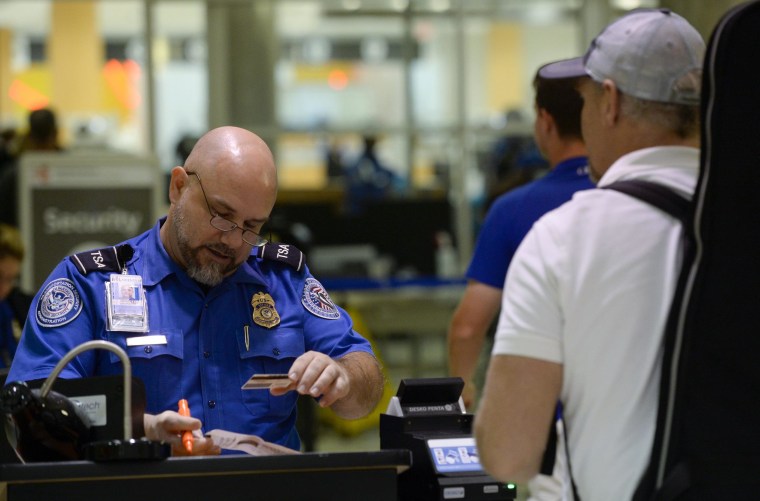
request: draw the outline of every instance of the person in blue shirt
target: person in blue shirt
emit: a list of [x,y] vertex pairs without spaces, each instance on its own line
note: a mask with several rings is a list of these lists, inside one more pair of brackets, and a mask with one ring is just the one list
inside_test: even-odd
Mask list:
[[401,181],[399,177],[394,171],[383,165],[378,156],[376,148],[378,138],[373,135],[364,135],[363,140],[363,150],[354,163],[346,168],[345,177],[346,191],[346,209],[349,215],[359,216],[363,214],[368,203],[384,199],[396,190],[400,185]]
[[[382,394],[382,374],[368,341],[355,331],[347,312],[335,305],[319,282],[310,274],[295,247],[268,243],[260,236],[274,206],[277,190],[276,168],[269,148],[257,135],[237,127],[219,127],[202,136],[183,165],[171,170],[168,215],[160,219],[154,228],[115,247],[80,253],[62,260],[39,290],[7,381],[43,379],[69,350],[92,339],[108,340],[122,347],[129,355],[134,375],[142,378],[146,388],[145,434],[150,439],[171,442],[173,454],[185,454],[179,435],[182,430],[196,430],[193,455],[220,452],[210,439],[203,438],[197,430],[221,429],[259,436],[268,441],[299,449],[299,438],[295,428],[297,394],[309,395],[344,418],[359,418],[371,412]],[[105,350],[84,352],[69,363],[60,377],[73,378],[105,374],[122,374],[123,368],[115,355]],[[288,374],[288,385],[270,390],[241,389],[253,374]],[[187,398],[193,418],[175,412],[179,398]],[[122,298],[123,285],[138,288],[137,301]]]
[[575,88],[575,79],[553,80],[541,78],[537,72],[534,78],[535,106],[534,138],[538,147],[553,168],[540,179],[509,191],[496,199],[490,208],[482,225],[466,275],[468,281],[465,291],[451,320],[448,333],[449,373],[466,381],[462,396],[466,406],[471,407],[476,403],[478,389],[475,380],[480,355],[483,350],[487,333],[500,308],[503,286],[509,264],[518,246],[535,221],[545,213],[568,201],[576,191],[594,187],[588,176],[586,153],[580,130],[580,113],[582,102]]
[[[462,398],[467,408],[474,407],[479,389],[475,381],[479,360],[488,330],[500,309],[503,285],[509,265],[519,245],[536,220],[546,213],[568,201],[576,191],[595,187],[589,178],[585,146],[581,134],[581,117],[582,101],[576,89],[577,79],[564,79],[552,80],[540,77],[540,68],[534,77],[535,107],[534,138],[539,149],[552,167],[550,171],[539,179],[503,194],[492,205],[481,228],[466,276],[469,282],[451,321],[448,334],[449,375],[462,377],[465,382]],[[540,475],[530,483],[532,499],[562,497],[564,465],[560,464],[554,469],[552,477]]]

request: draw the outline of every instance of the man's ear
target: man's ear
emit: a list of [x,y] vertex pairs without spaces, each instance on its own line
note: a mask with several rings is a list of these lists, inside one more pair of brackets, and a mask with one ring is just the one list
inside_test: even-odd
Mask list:
[[622,96],[615,83],[609,79],[605,79],[602,84],[603,90],[603,119],[606,125],[611,126],[615,125],[620,120],[620,108],[622,100]]
[[184,168],[180,166],[176,166],[171,171],[171,176],[169,184],[169,200],[172,204],[177,202],[183,190],[188,184],[189,177]]
[[537,108],[537,118],[538,126],[543,134],[548,134],[555,126],[555,121],[553,117],[546,109],[542,108]]

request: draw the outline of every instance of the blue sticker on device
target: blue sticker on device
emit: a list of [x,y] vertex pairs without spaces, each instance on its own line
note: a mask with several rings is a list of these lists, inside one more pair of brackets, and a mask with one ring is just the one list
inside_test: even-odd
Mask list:
[[309,312],[321,318],[333,320],[340,318],[340,313],[337,308],[320,282],[313,278],[307,278],[304,287],[302,297],[302,304]]
[[36,319],[38,324],[42,327],[55,327],[67,324],[72,321],[81,313],[82,307],[81,301],[79,293],[74,284],[70,279],[60,278],[54,280],[47,285],[42,292],[37,304]]

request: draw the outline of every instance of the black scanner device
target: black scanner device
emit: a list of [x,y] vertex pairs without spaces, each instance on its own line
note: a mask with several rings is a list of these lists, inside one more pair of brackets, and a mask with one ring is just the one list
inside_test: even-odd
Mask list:
[[452,499],[483,500],[511,500],[516,498],[516,488],[514,484],[501,482],[488,475],[481,467],[472,430],[474,415],[466,413],[461,395],[464,384],[462,378],[421,378],[401,380],[396,396],[392,397],[386,413],[380,415],[380,449],[409,449],[412,453],[412,467],[399,475],[399,501],[447,500]]

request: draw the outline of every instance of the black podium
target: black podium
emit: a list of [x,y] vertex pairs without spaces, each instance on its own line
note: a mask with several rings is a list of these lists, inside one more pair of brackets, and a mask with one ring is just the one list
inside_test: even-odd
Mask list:
[[179,457],[153,462],[129,462],[99,463],[80,461],[0,465],[0,498],[9,501],[22,500],[27,501],[61,499],[69,501],[103,499],[114,501],[183,501],[217,499],[227,501],[259,499],[265,500],[292,501],[308,499],[312,501],[338,501],[342,500],[383,501],[395,500],[397,496],[397,475],[411,465],[411,453],[406,450],[384,450],[368,452],[333,453],[312,453],[277,456],[253,456]]

